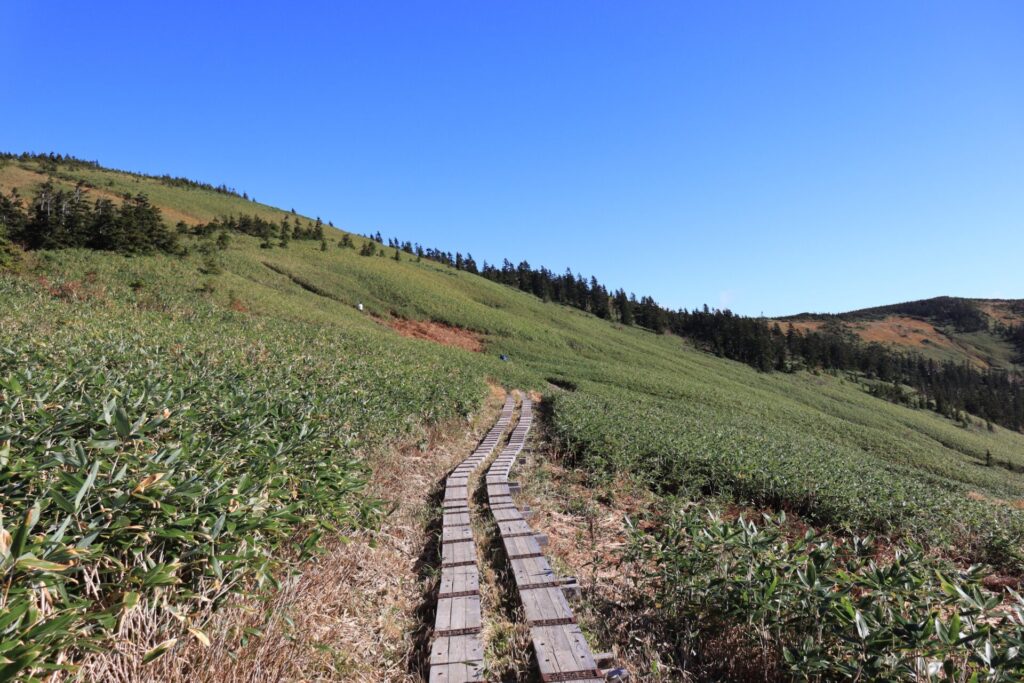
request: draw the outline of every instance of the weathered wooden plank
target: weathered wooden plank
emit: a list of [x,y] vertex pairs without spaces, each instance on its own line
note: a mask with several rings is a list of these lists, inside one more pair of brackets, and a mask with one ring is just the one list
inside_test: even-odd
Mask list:
[[519,520],[523,519],[521,512],[515,508],[503,508],[493,509],[492,507],[492,515],[497,522],[502,522]]
[[508,485],[504,483],[487,484],[487,493],[489,500],[494,498],[496,496],[509,496],[510,493]]
[[443,526],[468,526],[470,523],[470,516],[468,510],[445,512],[443,515],[442,522]]
[[[592,656],[581,631],[575,626],[552,626],[531,629],[531,635],[538,666],[543,677],[554,677],[567,674],[576,674],[582,677],[573,680],[602,681],[603,677]],[[583,678],[589,672],[591,677]]]
[[483,646],[478,634],[468,634],[457,636],[438,638],[433,645],[431,652],[431,671],[430,680],[439,683],[466,683],[483,681]]
[[545,557],[512,560],[510,563],[517,586],[526,586],[555,581],[558,577]]
[[479,593],[479,573],[477,567],[473,566],[453,567],[442,567],[438,596],[441,598],[450,597],[456,597],[456,594],[468,594],[474,592]]
[[507,555],[510,560],[515,559],[542,555],[541,549],[534,536],[529,536],[507,535],[502,537],[503,544]]
[[520,519],[518,520],[499,522],[498,527],[500,535],[503,536],[532,533],[532,530],[530,526],[525,520]]
[[556,625],[555,622],[563,622],[570,623],[574,621],[574,616],[560,588],[556,587],[520,591],[525,616],[527,621],[531,626],[535,624],[543,625],[547,624]]
[[469,505],[469,480],[472,474],[493,451],[509,423],[515,404],[514,397],[508,396],[499,418],[472,455],[460,463],[446,478],[442,509],[441,578],[439,583],[435,630],[436,636],[431,653],[430,681],[438,683],[469,683],[484,681],[482,641],[479,634],[482,625],[476,548],[473,538]]
[[537,535],[526,521],[528,506],[520,510],[514,506],[512,495],[519,491],[519,484],[508,482],[508,476],[525,445],[532,423],[532,403],[524,397],[518,424],[514,427],[506,445],[488,470],[486,477],[488,501],[511,566],[526,618],[531,625],[531,634],[542,678],[554,680],[580,680],[598,683],[603,677],[578,626],[562,589],[562,584],[541,552],[541,541],[546,540],[545,534]]
[[469,526],[447,526],[442,528],[442,544],[454,543],[473,539],[472,528]]
[[471,540],[459,542],[446,544],[442,544],[442,567],[449,566],[453,566],[476,565],[477,556],[475,543]]

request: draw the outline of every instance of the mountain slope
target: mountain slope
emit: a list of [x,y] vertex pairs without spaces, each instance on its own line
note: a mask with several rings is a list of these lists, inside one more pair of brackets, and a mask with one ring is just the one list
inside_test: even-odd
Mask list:
[[[38,514],[33,553],[54,564],[4,570],[19,582],[44,576],[76,599],[60,606],[79,630],[53,643],[22,630],[27,661],[48,661],[86,637],[102,643],[111,625],[96,615],[109,608],[116,619],[127,581],[143,599],[171,599],[185,615],[201,614],[198,601],[224,567],[215,548],[199,556],[182,548],[181,534],[208,543],[216,524],[225,544],[246,541],[243,521],[267,520],[259,532],[261,555],[231,565],[240,588],[274,574],[284,564],[282,518],[313,535],[374,523],[373,502],[361,494],[360,462],[481,408],[490,382],[544,392],[549,427],[569,461],[585,471],[602,496],[615,496],[617,477],[649,489],[666,501],[724,501],[747,508],[789,511],[828,534],[883,533],[892,543],[919,542],[937,556],[959,562],[986,561],[1019,573],[1024,529],[1024,435],[996,427],[966,425],[871,397],[856,375],[759,373],[748,366],[706,354],[680,338],[616,324],[405,253],[370,256],[340,245],[342,232],[327,230],[326,248],[311,240],[264,248],[256,237],[233,232],[222,249],[209,238],[182,233],[185,254],[130,257],[84,249],[25,253],[14,271],[0,275],[0,295],[9,313],[2,321],[0,442],[8,441],[17,476],[5,483],[4,525],[16,536],[15,521]],[[96,192],[145,192],[171,221],[204,222],[222,213],[254,213],[276,220],[292,215],[230,194],[92,167],[57,164],[51,169],[64,184],[86,179]],[[73,545],[86,541],[95,525],[105,543],[97,552],[128,566],[124,573],[107,576],[100,595],[87,595],[71,581],[92,559],[73,560]],[[433,321],[473,333],[483,345],[480,354],[401,336],[391,325],[402,320]],[[229,481],[252,486],[245,472],[271,473],[248,502],[217,494],[220,462]],[[40,162],[7,161],[0,180],[31,195]],[[165,524],[174,531],[158,538],[161,562],[143,562],[155,539],[144,531]],[[179,493],[185,480],[205,491],[198,512]],[[102,511],[118,506],[137,523],[114,528]],[[126,477],[116,469],[125,461],[133,463]]]
[[1024,368],[1019,360],[1021,352],[1002,334],[1006,327],[1024,325],[1024,300],[981,299],[939,297],[930,299],[876,307],[832,315],[803,313],[778,319],[783,325],[791,323],[799,330],[821,330],[827,323],[838,324],[867,342],[879,342],[897,349],[913,351],[940,361],[966,362],[980,368],[994,368],[1011,370]]

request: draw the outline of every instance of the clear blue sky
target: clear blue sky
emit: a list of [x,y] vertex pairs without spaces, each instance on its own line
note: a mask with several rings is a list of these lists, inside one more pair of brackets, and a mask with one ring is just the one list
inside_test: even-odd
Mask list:
[[506,257],[562,270],[567,266],[672,306],[725,305],[746,314],[841,310],[941,294],[1024,298],[1024,2],[560,2],[97,2],[9,0],[0,5],[0,64],[4,65],[0,113],[0,150],[60,151],[129,170],[180,175],[233,186],[269,203],[298,210],[358,232],[379,231],[493,261]]

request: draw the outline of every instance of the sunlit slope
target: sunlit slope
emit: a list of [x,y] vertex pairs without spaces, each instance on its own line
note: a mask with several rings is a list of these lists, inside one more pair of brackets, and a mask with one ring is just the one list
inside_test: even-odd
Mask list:
[[105,198],[117,201],[125,194],[145,193],[154,204],[161,208],[168,223],[172,226],[181,221],[190,224],[207,222],[219,216],[244,213],[257,215],[268,220],[278,220],[291,213],[230,194],[198,188],[189,188],[169,185],[156,178],[123,171],[72,164],[60,164],[49,167],[37,160],[8,160],[0,165],[0,190],[6,193],[15,188],[25,197],[33,197],[39,184],[51,179],[59,186],[70,190],[80,181],[86,183],[90,199]]
[[[866,342],[877,342],[898,350],[913,352],[938,361],[966,362],[977,368],[1021,369],[1016,359],[1019,353],[1002,333],[1004,327],[1024,324],[1024,300],[938,298],[866,309],[833,315],[802,314],[782,319],[778,322],[784,327],[792,323],[800,331],[821,330],[828,325],[837,325]],[[951,317],[943,302],[956,301],[957,311],[965,316],[958,319]]]
[[[51,279],[96,280],[106,287],[107,305],[128,305],[166,311],[187,309],[201,300],[238,316],[267,317],[322,326],[341,337],[354,334],[391,343],[420,345],[448,358],[455,356],[480,375],[509,385],[550,391],[549,379],[577,384],[578,390],[555,402],[557,426],[568,443],[589,451],[630,454],[621,469],[643,474],[645,459],[672,461],[674,470],[720,463],[702,471],[723,480],[696,484],[704,490],[722,490],[741,498],[797,509],[824,522],[861,527],[916,530],[954,524],[961,510],[991,509],[1007,525],[1018,515],[1012,505],[1024,497],[1024,436],[1001,429],[965,428],[929,412],[900,407],[870,396],[852,379],[827,375],[758,373],[747,366],[705,354],[681,339],[613,324],[462,272],[404,254],[366,257],[337,245],[341,234],[329,231],[326,251],[316,242],[292,241],[287,248],[260,249],[257,239],[233,234],[228,248],[216,254],[220,266],[211,273],[195,248],[185,257],[155,256],[130,259],[96,252],[71,251],[46,254],[37,269]],[[486,345],[483,354],[443,349],[428,342],[400,340],[384,323],[393,318],[437,320],[480,333]],[[140,179],[137,190],[161,186],[150,196],[162,207],[209,218],[211,213],[250,211],[253,203],[211,191],[162,186],[156,180]],[[992,521],[968,515],[966,524]],[[660,425],[661,431],[641,429],[647,423]],[[386,384],[370,390],[388,392]]]

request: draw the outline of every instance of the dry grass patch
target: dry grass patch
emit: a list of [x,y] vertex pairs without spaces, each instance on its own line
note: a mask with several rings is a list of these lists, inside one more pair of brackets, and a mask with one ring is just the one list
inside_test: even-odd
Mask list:
[[617,665],[627,668],[637,680],[657,682],[686,680],[686,675],[667,663],[665,648],[654,629],[648,606],[644,605],[623,563],[627,542],[626,516],[635,516],[655,505],[657,500],[647,491],[622,479],[596,491],[581,472],[563,467],[547,442],[535,437],[528,450],[533,452],[517,470],[516,478],[523,484],[522,502],[530,505],[537,515],[530,522],[535,531],[549,535],[549,545],[545,550],[556,572],[564,576],[576,576],[582,588],[582,599],[572,606],[593,651],[614,651]]
[[930,346],[952,349],[958,348],[953,341],[929,322],[904,316],[888,316],[883,319],[855,323],[850,327],[865,341],[908,347],[918,349]]
[[[255,594],[213,614],[203,628],[211,641],[208,646],[178,623],[160,605],[139,605],[122,622],[116,644],[108,651],[87,657],[77,679],[123,683],[158,681],[169,683],[204,682],[348,681],[389,682],[424,681],[426,672],[416,652],[424,632],[422,605],[430,599],[434,582],[421,571],[421,556],[428,543],[428,526],[435,512],[429,496],[446,473],[473,448],[496,417],[503,399],[492,391],[483,410],[468,423],[448,424],[427,434],[425,449],[410,444],[370,458],[373,474],[370,493],[384,500],[390,511],[379,530],[325,540],[322,554],[282,582],[280,589],[262,597]],[[174,651],[148,664],[141,663],[145,652],[168,638],[178,638]]]

